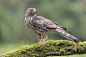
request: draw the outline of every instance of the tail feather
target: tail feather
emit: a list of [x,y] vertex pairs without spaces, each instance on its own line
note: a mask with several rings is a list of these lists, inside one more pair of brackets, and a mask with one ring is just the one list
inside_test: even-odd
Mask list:
[[70,34],[63,30],[57,29],[56,28],[56,32],[57,32],[61,35],[71,40],[74,40],[72,41],[79,43],[77,42],[82,42],[80,40]]

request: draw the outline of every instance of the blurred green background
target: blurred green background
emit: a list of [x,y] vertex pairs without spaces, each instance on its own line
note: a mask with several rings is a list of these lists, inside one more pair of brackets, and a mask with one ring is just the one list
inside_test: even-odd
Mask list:
[[[86,38],[86,31],[85,33],[86,29],[86,0],[0,0],[0,55],[5,54],[7,52],[18,49],[19,48],[23,45],[30,45],[36,43],[37,43],[37,39],[35,33],[31,30],[27,28],[24,24],[25,15],[27,8],[33,7],[37,9],[37,15],[39,15],[47,18],[48,19],[49,19],[57,23],[61,26],[62,26],[68,29],[68,32],[76,37],[82,41],[85,41],[86,40],[85,36]],[[55,40],[59,39],[62,40],[60,39],[68,40],[57,33],[52,33],[54,34],[48,34],[48,40],[52,39]]]

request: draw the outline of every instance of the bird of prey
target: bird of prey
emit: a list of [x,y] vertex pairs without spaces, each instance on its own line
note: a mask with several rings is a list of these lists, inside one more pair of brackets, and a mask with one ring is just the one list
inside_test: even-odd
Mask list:
[[35,32],[36,35],[38,39],[38,43],[43,42],[46,38],[47,40],[47,33],[52,33],[56,32],[65,37],[73,41],[79,43],[77,42],[82,42],[80,40],[70,34],[66,32],[67,29],[61,26],[60,26],[56,23],[41,16],[36,15],[36,9],[34,8],[28,8],[25,15],[25,19],[24,24],[30,29]]

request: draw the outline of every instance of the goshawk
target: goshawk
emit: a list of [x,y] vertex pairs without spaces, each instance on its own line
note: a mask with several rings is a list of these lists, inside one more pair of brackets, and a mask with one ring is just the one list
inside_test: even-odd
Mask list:
[[25,25],[33,31],[34,31],[38,39],[38,43],[41,42],[43,42],[47,37],[47,33],[52,33],[56,32],[65,37],[69,39],[74,41],[75,42],[82,42],[80,40],[70,34],[66,32],[67,29],[61,26],[60,26],[56,23],[41,16],[36,15],[36,9],[34,8],[28,8],[25,15],[25,22],[24,20]]

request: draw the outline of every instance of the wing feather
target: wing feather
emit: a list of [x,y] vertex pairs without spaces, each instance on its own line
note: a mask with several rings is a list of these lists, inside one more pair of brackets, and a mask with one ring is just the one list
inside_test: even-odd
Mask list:
[[35,26],[40,27],[42,29],[47,29],[45,30],[50,29],[54,29],[59,28],[64,30],[68,30],[65,28],[60,26],[56,23],[52,22],[52,21],[45,18],[41,16],[39,16],[35,17],[32,21],[32,24]]

